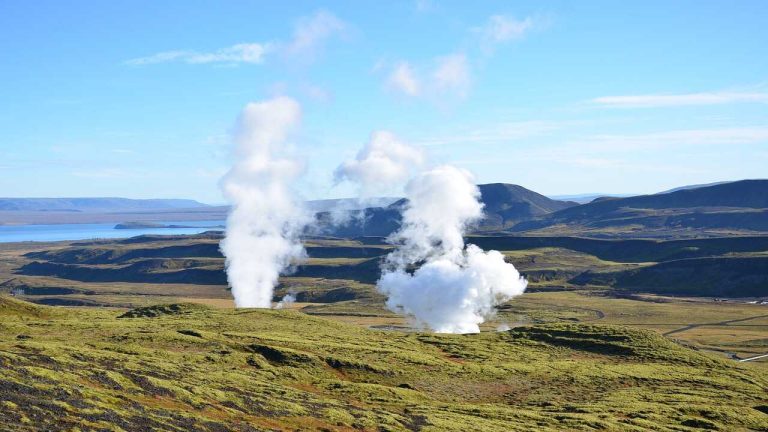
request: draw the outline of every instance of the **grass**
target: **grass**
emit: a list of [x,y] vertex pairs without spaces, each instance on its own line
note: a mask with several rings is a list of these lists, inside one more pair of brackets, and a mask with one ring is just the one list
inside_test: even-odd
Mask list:
[[768,339],[768,306],[729,302],[715,302],[698,299],[667,298],[655,296],[647,296],[636,299],[614,298],[599,290],[595,291],[530,293],[515,299],[500,310],[495,319],[487,324],[488,329],[499,324],[562,322],[566,321],[595,322],[652,330],[661,334],[676,331],[671,337],[720,355],[736,354],[741,357],[768,352],[768,348],[761,351],[759,341]]
[[[576,285],[568,281],[583,271],[610,273],[654,264],[639,261],[623,263],[562,247],[543,247],[503,252],[531,281],[529,292],[502,306],[479,335],[437,335],[415,332],[408,320],[387,310],[370,277],[359,278],[386,248],[353,240],[313,239],[308,243],[314,275],[300,274],[282,278],[274,298],[293,293],[299,300],[284,311],[235,310],[227,286],[184,283],[87,282],[47,276],[18,275],[15,270],[32,260],[26,253],[52,249],[59,258],[116,261],[91,265],[106,268],[146,261],[143,250],[150,250],[159,272],[193,265],[212,269],[223,261],[209,255],[216,250],[216,239],[153,238],[149,241],[97,242],[73,256],[68,243],[0,245],[0,290],[25,285],[31,293],[21,297],[40,302],[73,302],[101,307],[51,308],[0,297],[0,430],[245,430],[650,430],[768,430],[767,360],[738,364],[728,356],[744,357],[768,352],[768,307],[736,302],[618,292],[607,286]],[[66,289],[59,296],[49,289]],[[512,330],[495,332],[502,325]]]
[[533,270],[550,269],[554,268],[559,269],[565,268],[577,270],[596,269],[615,269],[617,266],[622,267],[627,264],[602,259],[590,254],[563,248],[553,247],[543,247],[523,250],[501,251],[507,257],[519,267]]
[[757,408],[768,405],[768,379],[761,369],[721,359],[677,345],[652,331],[593,324],[551,323],[472,335],[446,335],[375,331],[294,311],[254,310],[224,310],[196,305],[165,306],[134,311],[135,318],[118,318],[125,311],[88,308],[46,308],[3,298],[0,313],[0,426],[20,431],[45,429],[158,430],[420,430],[429,431],[502,430],[695,430],[702,427],[724,430],[768,430],[768,415]]
[[[484,326],[484,330],[494,330],[497,326],[555,322],[602,322],[650,329],[663,334],[694,324],[712,324],[675,333],[672,337],[720,355],[744,355],[760,353],[760,342],[768,332],[765,321],[719,325],[723,321],[760,315],[766,306],[658,296],[634,295],[634,299],[614,298],[611,288],[603,286],[578,286],[568,281],[583,271],[606,273],[651,265],[646,262],[622,263],[564,247],[538,247],[530,249],[504,251],[505,255],[529,280],[529,293],[502,307],[496,318]],[[233,307],[231,295],[224,285],[207,285],[192,283],[88,282],[45,276],[18,275],[14,271],[31,261],[30,252],[53,251],[42,255],[71,259],[90,259],[101,257],[119,261],[120,266],[144,259],[137,251],[153,251],[150,255],[175,256],[168,260],[169,265],[179,261],[199,263],[222,261],[209,255],[216,252],[218,238],[195,237],[154,237],[147,240],[99,241],[84,245],[80,242],[0,244],[0,290],[19,284],[39,289],[62,288],[76,292],[64,295],[26,295],[27,300],[53,304],[105,306],[128,308],[165,303],[193,302],[222,308]],[[295,275],[282,278],[274,297],[278,299],[289,293],[296,295],[304,312],[366,327],[385,328],[409,327],[408,321],[383,308],[384,297],[377,293],[374,285],[353,280]],[[349,268],[372,259],[358,256],[386,250],[386,246],[366,245],[356,240],[315,238],[306,242],[310,251],[322,257],[310,258],[310,264],[333,277],[336,268]],[[614,244],[580,239],[542,239],[544,243],[573,243],[579,248],[591,247],[595,252],[620,257],[629,253],[622,248],[599,251]],[[682,242],[721,251],[735,245],[743,249],[756,249],[750,242],[722,239]],[[685,249],[675,243],[645,244],[635,247],[637,256],[654,254],[644,250],[649,247],[666,248],[655,255],[676,254]],[[489,238],[495,242],[533,244],[530,239]],[[359,270],[371,273],[376,265]],[[107,268],[111,264],[96,264]],[[336,277],[345,277],[343,272]]]
[[348,265],[359,264],[368,260],[367,258],[309,258],[305,263],[311,265],[332,266]]
[[591,254],[558,247],[543,247],[530,249],[502,251],[508,261],[514,263],[515,267],[524,275],[529,282],[530,287],[536,289],[549,289],[555,287],[565,290],[572,286],[569,281],[584,271],[601,272],[614,272],[642,267],[653,263],[622,263],[601,259]]

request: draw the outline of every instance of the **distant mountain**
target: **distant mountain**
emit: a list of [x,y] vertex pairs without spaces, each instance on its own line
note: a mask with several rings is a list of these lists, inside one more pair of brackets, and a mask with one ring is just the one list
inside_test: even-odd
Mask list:
[[0,198],[0,211],[55,212],[114,212],[160,210],[196,208],[209,206],[194,200],[182,199],[137,199],[115,198]]
[[554,200],[567,201],[575,202],[579,204],[583,204],[591,202],[596,199],[613,198],[618,198],[629,197],[633,195],[627,194],[612,194],[590,193],[586,194],[564,195],[553,195],[548,197]]
[[510,223],[528,219],[576,206],[577,202],[554,200],[518,185],[499,183],[478,185],[480,190],[486,218],[482,225],[492,225],[505,226]]
[[[520,186],[511,184],[493,183],[478,186],[481,193],[481,200],[484,205],[485,218],[478,225],[481,230],[500,230],[511,226],[520,221],[526,220],[578,205],[574,202],[554,200]],[[323,223],[327,232],[333,235],[348,237],[359,236],[385,236],[398,229],[401,222],[401,210],[407,202],[404,198],[384,207],[368,208],[364,210],[350,213],[350,218],[346,223],[334,225],[331,222],[333,215],[329,213],[320,213],[319,218]]]
[[574,207],[558,213],[558,215],[579,215],[600,214],[621,208],[650,209],[657,209],[707,207],[764,208],[768,208],[768,180],[745,180],[712,186],[689,189],[684,189],[664,194],[645,195],[625,198],[619,198],[603,200]]
[[598,199],[590,203],[568,208],[540,217],[535,220],[521,222],[513,227],[512,231],[540,231],[556,225],[561,231],[566,229],[576,233],[592,231],[607,233],[622,231],[634,232],[652,230],[733,230],[768,231],[768,180],[745,180],[689,189],[682,189],[674,192],[625,198]]
[[[581,204],[589,203],[597,199],[602,200],[612,198],[624,198],[636,196],[631,194],[619,194],[597,193],[586,193],[582,194],[562,195],[549,195],[549,198],[562,201],[572,201]],[[704,184],[699,184],[682,186],[660,192],[655,193],[656,195],[674,192],[682,190],[686,190],[712,186],[729,183],[729,181],[725,181],[721,182],[716,182]]]
[[658,194],[662,194],[674,192],[682,190],[686,190],[695,189],[703,187],[706,187],[730,183],[729,181],[724,181],[722,182],[716,182],[704,184],[689,185],[685,186],[678,187],[657,193]]

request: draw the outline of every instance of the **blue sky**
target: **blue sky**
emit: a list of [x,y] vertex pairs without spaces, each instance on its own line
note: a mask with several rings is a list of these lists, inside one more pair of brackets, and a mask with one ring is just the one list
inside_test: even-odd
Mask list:
[[303,112],[301,128],[292,141],[308,167],[299,188],[308,199],[351,195],[351,187],[332,184],[333,168],[356,153],[374,130],[389,130],[408,142],[424,146],[435,163],[454,163],[472,171],[480,182],[513,182],[545,194],[608,193],[650,193],[686,184],[768,176],[768,1],[594,1],[372,2],[34,1],[0,2],[0,196],[76,196],[182,197],[222,203],[217,181],[230,164],[228,135],[244,104],[282,94],[299,99]]

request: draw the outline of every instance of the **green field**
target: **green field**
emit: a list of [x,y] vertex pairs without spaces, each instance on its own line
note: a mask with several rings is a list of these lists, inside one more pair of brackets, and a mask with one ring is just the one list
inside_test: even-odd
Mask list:
[[676,344],[655,333],[618,326],[579,324],[546,324],[471,335],[442,335],[371,330],[293,311],[211,309],[200,305],[181,305],[124,312],[112,309],[39,307],[3,297],[0,304],[0,363],[5,371],[0,379],[0,417],[5,428],[13,424],[14,430],[278,430],[312,429],[323,430],[522,430],[764,430],[768,429],[768,379],[760,369],[707,355]]
[[[653,330],[705,350],[727,357],[746,357],[767,352],[768,327],[760,317],[768,313],[766,305],[747,304],[745,299],[717,300],[711,297],[673,297],[613,288],[601,281],[644,269],[655,269],[661,264],[707,260],[765,256],[768,242],[765,238],[726,238],[660,242],[649,240],[620,241],[568,238],[470,237],[469,242],[501,249],[529,281],[528,293],[499,308],[497,316],[486,324],[485,330],[507,325],[567,322],[594,322],[625,325]],[[20,298],[33,302],[52,305],[132,307],[163,303],[194,302],[225,308],[233,306],[223,273],[223,259],[219,252],[217,234],[186,237],[148,237],[114,241],[2,244],[0,251],[0,291],[22,293]],[[408,321],[383,308],[385,298],[377,293],[373,283],[378,275],[378,258],[389,250],[379,238],[355,239],[314,238],[306,242],[310,258],[296,274],[283,278],[275,294],[275,301],[289,293],[295,294],[298,302],[294,307],[311,314],[369,327],[409,327]],[[22,271],[31,263],[51,264],[67,269],[67,274],[29,275]],[[694,292],[699,285],[694,281],[687,286]],[[662,279],[654,290],[663,290],[665,286]]]
[[[5,372],[0,381],[0,429],[35,430],[58,427],[79,430],[153,430],[625,430],[768,430],[768,358],[747,362],[735,360],[768,353],[768,307],[745,299],[662,295],[604,284],[605,276],[654,268],[664,263],[729,256],[763,257],[762,243],[713,239],[700,243],[607,243],[593,240],[488,238],[477,242],[494,242],[530,281],[528,292],[499,307],[478,335],[434,335],[412,326],[408,319],[388,311],[374,285],[380,256],[389,250],[376,239],[313,239],[307,243],[310,259],[295,274],[282,278],[275,300],[290,292],[298,298],[289,311],[235,310],[223,277],[217,236],[139,238],[120,241],[0,244],[0,360]],[[48,274],[30,274],[26,269],[35,262],[56,270]]]

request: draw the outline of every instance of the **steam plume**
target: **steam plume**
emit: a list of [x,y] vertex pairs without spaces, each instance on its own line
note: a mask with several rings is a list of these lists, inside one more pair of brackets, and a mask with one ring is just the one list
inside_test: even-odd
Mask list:
[[424,160],[423,151],[402,141],[391,132],[382,130],[373,132],[369,141],[358,153],[355,159],[344,162],[335,170],[334,177],[337,182],[347,180],[359,185],[361,198],[366,198],[375,193],[382,192],[391,187],[403,182],[412,174],[413,170],[423,164]]
[[[339,165],[334,172],[334,180],[337,185],[346,180],[358,186],[357,207],[376,207],[380,205],[380,201],[376,195],[389,193],[396,187],[400,187],[424,162],[424,153],[422,149],[400,140],[394,133],[384,130],[372,132],[370,139],[354,158],[346,161]],[[353,203],[345,201],[335,207],[331,212],[331,220],[334,226],[342,226],[351,223],[365,225],[365,211],[352,209]]]
[[[377,285],[379,290],[388,296],[387,305],[391,310],[412,317],[417,324],[441,333],[479,333],[479,325],[492,314],[496,305],[522,293],[528,285],[511,263],[506,263],[502,254],[497,251],[486,252],[473,245],[465,247],[463,235],[467,227],[482,216],[482,205],[479,201],[479,191],[469,172],[450,166],[441,166],[425,172],[412,179],[406,187],[408,203],[404,211],[402,228],[390,237],[390,241],[398,245],[397,249],[388,256],[382,275]],[[420,264],[419,268],[410,273],[409,268]]]
[[225,197],[232,203],[232,209],[228,217],[225,239],[221,242],[221,249],[226,258],[227,275],[237,307],[270,307],[274,289],[280,274],[306,255],[299,236],[309,219],[301,204],[289,186],[302,171],[302,165],[295,159],[285,157],[287,136],[300,120],[300,106],[295,100],[285,97],[279,97],[267,101],[248,104],[240,115],[235,134],[235,153],[236,161],[221,183]]

